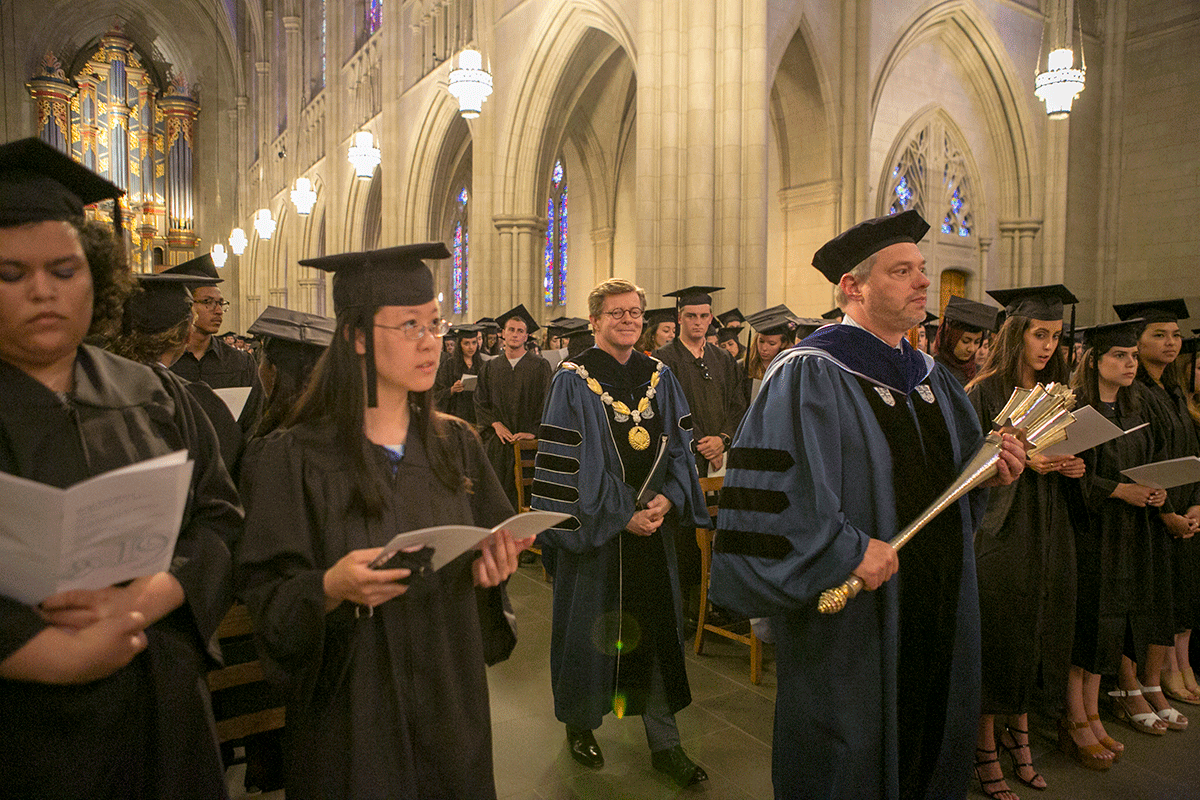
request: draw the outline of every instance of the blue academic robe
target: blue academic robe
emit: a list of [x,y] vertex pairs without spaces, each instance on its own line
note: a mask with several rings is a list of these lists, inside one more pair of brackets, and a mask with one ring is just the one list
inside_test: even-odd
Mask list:
[[[875,592],[863,592],[836,615],[818,614],[816,601],[821,591],[841,584],[862,559],[869,538],[889,539],[898,533],[897,504],[908,500],[895,487],[914,485],[896,479],[909,465],[893,463],[893,451],[879,422],[878,400],[914,419],[941,411],[949,452],[929,454],[936,460],[952,459],[939,473],[958,472],[983,439],[977,417],[955,378],[907,345],[898,353],[864,330],[841,324],[822,329],[773,363],[733,442],[721,501],[710,588],[712,602],[752,616],[769,616],[777,638],[778,685],[773,756],[773,776],[776,798],[896,798],[900,796],[900,748],[911,747],[910,732],[897,730],[900,687],[914,684],[913,676],[898,676],[901,582],[918,568],[913,546],[928,529],[901,551],[899,574]],[[944,727],[928,757],[928,798],[966,797],[979,707],[979,621],[972,538],[986,492],[977,492],[947,511],[955,549],[961,534],[961,573],[955,572],[957,610],[941,623],[953,634],[946,657]]]
[[[538,536],[547,567],[554,575],[551,671],[556,717],[575,728],[598,728],[605,714],[614,711],[621,651],[614,643],[637,641],[630,626],[622,631],[610,623],[622,618],[621,570],[622,532],[635,511],[635,488],[626,482],[625,469],[614,439],[627,433],[615,430],[605,406],[574,370],[560,369],[554,376],[542,419],[532,500],[533,508],[571,514],[568,520]],[[658,603],[672,602],[674,643],[679,649],[678,665],[682,674],[683,627],[674,539],[669,526],[711,527],[691,448],[691,417],[677,380],[665,365],[656,361],[661,376],[653,402],[668,442],[669,466],[660,492],[673,502],[673,510],[652,540],[660,543],[669,577],[670,598],[660,597]],[[670,669],[664,667],[665,697],[672,713],[688,705],[690,697],[685,674],[672,681]],[[642,713],[634,704],[617,712]],[[633,358],[648,359],[639,352]]]

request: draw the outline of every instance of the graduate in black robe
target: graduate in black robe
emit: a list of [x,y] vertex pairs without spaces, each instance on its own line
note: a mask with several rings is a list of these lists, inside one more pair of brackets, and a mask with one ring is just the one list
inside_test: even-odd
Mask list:
[[549,363],[542,357],[526,350],[525,344],[529,336],[540,328],[521,304],[500,316],[497,321],[501,326],[501,339],[503,346],[498,356],[481,364],[475,393],[476,419],[488,457],[511,503],[516,506],[516,491],[514,471],[515,459],[512,444],[515,440],[536,438],[552,372]]
[[[1166,443],[1161,430],[1148,425],[1081,453],[1087,467],[1081,485],[1090,523],[1077,529],[1078,597],[1073,664],[1088,673],[1084,686],[1088,714],[1097,713],[1093,695],[1099,690],[1100,676],[1118,676],[1118,688],[1108,694],[1114,698],[1113,712],[1143,732],[1162,735],[1167,727],[1143,696],[1133,668],[1151,644],[1169,645],[1174,638],[1155,611],[1170,606],[1171,577],[1155,567],[1167,554],[1167,534],[1156,516],[1166,500],[1166,492],[1136,484],[1120,471],[1163,459]],[[1148,421],[1148,399],[1135,379],[1137,338],[1131,324],[1119,323],[1092,327],[1085,332],[1085,350],[1071,383],[1080,404],[1089,404],[1117,426],[1128,431]],[[1100,739],[1109,755],[1099,751],[1075,755],[1084,765],[1095,769],[1097,760],[1114,761],[1121,751]],[[1085,752],[1092,744],[1075,738],[1075,743]]]
[[[949,506],[897,554],[887,543],[950,485],[983,439],[978,421],[958,382],[902,337],[925,313],[924,261],[916,244],[929,228],[915,211],[857,225],[819,250],[813,262],[836,285],[846,313],[842,324],[824,327],[775,359],[735,438],[721,497],[710,587],[712,601],[750,616],[772,618],[778,678],[772,772],[776,798],[961,798],[967,795],[979,709],[979,617],[971,541],[987,492],[977,491]],[[854,573],[870,588],[835,615],[817,612],[820,592],[839,585]],[[1006,436],[996,484],[1011,483],[1021,471],[1024,458],[1018,442]]]
[[[1183,345],[1177,321],[1190,316],[1186,303],[1182,298],[1168,300],[1135,302],[1114,306],[1120,318],[1144,318],[1138,338],[1139,356],[1138,382],[1146,389],[1152,423],[1166,432],[1170,459],[1200,455],[1200,428],[1187,409],[1186,382],[1181,383],[1177,362]],[[1200,704],[1200,686],[1196,686],[1194,674],[1186,675],[1190,669],[1189,650],[1191,631],[1200,624],[1200,544],[1195,535],[1200,527],[1200,483],[1191,483],[1168,490],[1168,498],[1159,515],[1171,535],[1172,596],[1175,645],[1166,654],[1161,682],[1166,695],[1186,703]],[[1145,682],[1152,686],[1160,683],[1150,675]],[[1151,696],[1152,702],[1161,698]]]
[[[309,798],[423,798],[495,798],[485,663],[506,658],[515,642],[504,612],[502,582],[515,570],[519,548],[505,530],[481,543],[482,556],[470,550],[436,571],[413,577],[409,568],[368,566],[395,534],[438,524],[495,525],[512,513],[472,429],[433,410],[430,394],[445,328],[434,298],[432,274],[420,259],[449,256],[438,243],[321,258],[301,263],[335,271],[333,286],[338,332],[314,375],[310,393],[295,412],[296,425],[273,433],[253,456],[249,480],[247,533],[237,556],[240,590],[252,613],[261,656],[287,690],[286,793],[289,800]],[[405,556],[412,565],[420,553]]]
[[37,608],[0,596],[0,702],[6,721],[0,728],[0,795],[7,797],[102,798],[219,798],[226,795],[204,672],[221,665],[213,636],[231,601],[229,547],[241,532],[241,509],[220,457],[214,432],[181,380],[82,343],[85,334],[110,332],[125,294],[129,272],[121,245],[100,222],[84,222],[82,203],[117,197],[121,191],[44,143],[32,139],[0,146],[0,259],[5,271],[0,294],[0,472],[63,488],[104,472],[186,448],[195,466],[171,570],[95,591],[77,590],[48,597]]
[[478,352],[481,328],[472,324],[455,327],[451,334],[457,340],[454,350],[441,360],[433,389],[435,400],[439,410],[458,417],[474,425],[476,421],[475,390],[464,388],[461,382],[466,375],[477,376],[483,362]]
[[[1067,693],[1072,637],[1075,621],[1075,541],[1061,482],[1081,477],[1085,464],[1076,456],[1032,456],[1028,468],[1014,484],[991,490],[987,511],[975,534],[975,555],[979,587],[982,654],[982,702],[977,745],[977,775],[985,792],[996,796],[1008,791],[997,756],[997,742],[1009,753],[1017,779],[1035,789],[1046,788],[1045,779],[1033,769],[1030,749],[1028,713],[1040,677],[1045,695],[1052,699],[1051,715],[1055,715]],[[1076,301],[1066,288],[1059,285],[993,291],[992,296],[1005,304],[1008,312],[982,372],[966,388],[982,426],[989,428],[1017,386],[1030,389],[1039,384],[1066,383],[1070,374],[1059,345],[1063,324],[1063,303]],[[946,309],[942,332],[968,325],[977,329],[964,335],[977,343],[982,329],[989,330],[997,309],[953,297]]]
[[[683,753],[673,715],[692,701],[684,664],[681,604],[675,565],[674,531],[711,525],[691,456],[688,408],[677,383],[666,365],[633,349],[640,334],[640,317],[615,320],[606,312],[641,308],[645,300],[638,287],[622,279],[610,279],[593,290],[597,346],[565,361],[555,376],[541,427],[532,502],[535,508],[571,514],[569,519],[539,536],[545,565],[554,578],[553,625],[550,656],[556,718],[565,723],[572,756],[588,766],[601,767],[604,761],[592,734],[606,714],[642,715],[654,766],[685,786],[707,777]],[[649,478],[664,434],[668,438],[662,465],[651,484],[649,506],[636,505],[637,494]]]
[[932,345],[929,349],[937,362],[945,366],[964,387],[976,376],[976,354],[985,335],[990,335],[996,331],[997,308],[956,296],[951,296],[944,310],[942,320],[932,339]]

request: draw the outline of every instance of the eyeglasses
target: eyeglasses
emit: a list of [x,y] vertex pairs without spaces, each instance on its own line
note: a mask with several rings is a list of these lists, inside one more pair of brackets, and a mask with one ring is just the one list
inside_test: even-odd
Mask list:
[[712,377],[702,357],[695,360],[695,365],[702,370],[702,376],[704,380],[711,381]]
[[633,320],[641,319],[644,313],[643,309],[639,307],[624,309],[619,308],[601,312],[615,321],[620,321],[627,315]]
[[444,320],[440,320],[430,326],[420,325],[413,319],[399,326],[384,325],[376,323],[374,327],[401,331],[406,338],[413,341],[419,341],[428,333],[437,338],[443,338],[448,332],[451,324]]
[[224,310],[230,306],[230,302],[226,300],[218,300],[214,298],[207,298],[202,300],[194,300],[193,304],[203,305],[210,310],[214,310],[218,308]]

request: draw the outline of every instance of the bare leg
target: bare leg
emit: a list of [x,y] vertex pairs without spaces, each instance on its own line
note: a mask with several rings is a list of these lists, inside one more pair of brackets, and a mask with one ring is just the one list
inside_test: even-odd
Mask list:
[[975,773],[984,793],[996,800],[1020,800],[1019,796],[1009,789],[1003,775],[998,757],[994,731],[995,719],[993,715],[981,715],[978,726]]
[[1104,770],[1110,768],[1116,756],[1098,740],[1089,723],[1089,709],[1097,708],[1100,676],[1091,674],[1076,666],[1071,666],[1068,678],[1066,703],[1068,716],[1061,723],[1059,747],[1065,754],[1073,756],[1081,765],[1094,770]]
[[1092,732],[1098,742],[1114,754],[1114,760],[1125,750],[1124,745],[1110,736],[1107,732],[1100,718],[1098,706],[1098,699],[1101,682],[1101,676],[1080,670],[1082,677],[1082,693],[1083,707]]
[[1143,688],[1143,695],[1155,712],[1159,714],[1170,728],[1180,730],[1186,727],[1189,720],[1170,705],[1161,690],[1161,673],[1169,650],[1174,649],[1161,645],[1148,645],[1146,659],[1142,665],[1140,678]]
[[[1155,713],[1155,709],[1141,693],[1137,673],[1137,665],[1126,656],[1122,656],[1118,677],[1118,687],[1124,691],[1138,691],[1137,695],[1130,695],[1120,699],[1121,704],[1132,714]],[[1167,727],[1164,720],[1154,724],[1153,727],[1161,729],[1165,731]],[[1161,659],[1157,664],[1161,669]]]
[[1004,747],[1012,760],[1014,769],[1019,780],[1035,789],[1043,789],[1047,786],[1045,779],[1033,768],[1031,752],[1029,748],[1028,714],[1008,716],[1006,728],[999,740],[1000,745]]
[[1177,635],[1175,651],[1179,669],[1183,675],[1184,685],[1188,692],[1200,698],[1200,684],[1197,683],[1190,660],[1189,653],[1191,630],[1189,630]]

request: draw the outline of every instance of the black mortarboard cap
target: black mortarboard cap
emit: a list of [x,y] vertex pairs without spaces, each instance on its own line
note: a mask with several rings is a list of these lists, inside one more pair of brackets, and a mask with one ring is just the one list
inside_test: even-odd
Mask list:
[[589,320],[581,318],[567,318],[561,324],[562,335],[570,339],[591,333]]
[[193,286],[212,285],[223,281],[218,272],[215,264],[210,253],[206,252],[200,256],[164,270],[160,274],[171,275],[204,279],[205,282],[194,282]]
[[714,324],[711,322],[706,331],[705,337],[716,337],[720,329]]
[[250,334],[267,337],[323,349],[331,343],[335,330],[335,320],[322,316],[269,305],[248,329]]
[[[986,331],[993,332],[997,329],[997,319],[1001,309],[988,305],[957,296],[951,296],[948,301],[943,313],[943,319],[969,331],[976,332]],[[926,322],[931,322],[938,318],[928,315]]]
[[199,285],[215,285],[215,279],[199,279],[186,276],[161,274],[137,274],[137,278],[141,291],[133,294],[126,302],[123,326],[124,331],[151,334],[167,331],[186,319],[190,319],[192,312],[192,298],[189,288]]
[[797,318],[786,305],[780,304],[750,315],[746,319],[747,323],[760,334],[769,335],[781,335],[789,331],[794,331],[797,326]]
[[1170,299],[1153,301],[1143,301],[1114,305],[1113,309],[1121,320],[1125,320],[1137,317],[1143,319],[1147,322],[1173,322],[1190,317],[1185,300],[1181,298]]
[[518,318],[524,321],[526,325],[526,334],[532,334],[541,328],[536,322],[523,304],[518,305],[496,318],[496,322],[501,330],[507,323],[507,321],[513,318]]
[[451,331],[452,336],[457,340],[474,337],[483,330],[483,326],[472,324],[456,325]]
[[364,252],[350,253],[300,260],[300,264],[333,273],[333,294],[335,313],[351,308],[375,308],[383,306],[418,306],[432,301],[436,296],[432,272],[423,259],[435,260],[449,258],[450,254],[442,242],[429,242],[393,247]]
[[735,321],[745,323],[747,320],[738,307],[723,312],[715,317],[725,326],[728,326],[731,321]]
[[1063,320],[1063,306],[1067,304],[1075,304],[1079,301],[1066,287],[1060,284],[1033,287],[1020,287],[998,290],[991,290],[986,293],[1003,306],[1007,315],[1011,316],[1015,315],[1043,321]]
[[796,337],[798,340],[808,336],[820,328],[830,323],[827,319],[821,318],[807,318],[795,317],[796,329]]
[[826,312],[821,315],[821,318],[827,320],[839,320],[844,316],[844,312],[840,307],[836,307]]
[[663,294],[664,297],[676,297],[676,308],[691,305],[711,305],[712,300],[711,293],[721,290],[725,287],[715,286],[691,286]]
[[477,320],[475,324],[483,330],[494,333],[499,331],[499,326],[494,318],[490,317],[485,317]]
[[718,330],[717,334],[718,342],[723,343],[732,340],[736,340],[740,335],[742,331],[742,327],[730,327],[726,326]]
[[843,275],[874,254],[891,245],[905,242],[915,244],[923,238],[929,229],[929,224],[913,209],[901,213],[867,220],[854,226],[823,245],[814,255],[813,264],[831,283],[837,284]]
[[663,308],[649,309],[645,311],[643,319],[645,325],[650,326],[656,326],[664,322],[677,323],[678,313],[676,307],[661,307]]
[[117,186],[38,138],[28,138],[0,145],[0,228],[46,221],[64,221],[83,217],[83,206],[110,199],[116,203],[113,211],[115,228],[120,229],[119,197],[125,193]]
[[1196,354],[1200,348],[1200,337],[1191,337],[1182,340],[1181,347],[1181,354]]
[[1135,347],[1137,344],[1140,326],[1145,320],[1138,318],[1129,320],[1092,326],[1087,328],[1078,329],[1082,334],[1085,347],[1093,349],[1097,355],[1101,355],[1114,347]]

